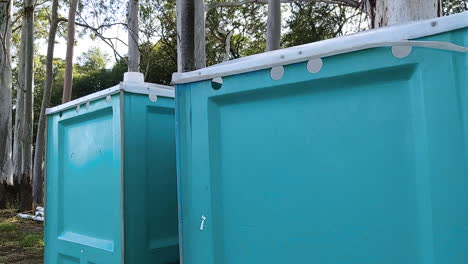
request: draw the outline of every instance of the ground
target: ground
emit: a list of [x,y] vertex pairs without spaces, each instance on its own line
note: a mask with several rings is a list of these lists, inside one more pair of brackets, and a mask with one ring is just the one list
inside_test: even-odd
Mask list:
[[43,239],[43,223],[30,220],[16,218],[17,210],[11,209],[7,210],[0,210],[0,264],[43,264],[43,258],[44,243]]

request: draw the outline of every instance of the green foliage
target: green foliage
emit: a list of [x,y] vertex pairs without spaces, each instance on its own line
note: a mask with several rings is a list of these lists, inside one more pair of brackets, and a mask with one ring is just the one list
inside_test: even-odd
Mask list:
[[176,47],[173,42],[176,42],[175,38],[173,38],[168,42],[165,40],[160,40],[154,46],[150,43],[145,43],[139,48],[142,50],[141,57],[141,70],[145,76],[145,81],[148,82],[163,84],[170,84],[171,80],[172,73],[177,71],[177,52]]
[[74,99],[99,91],[116,85],[123,80],[123,75],[127,70],[127,64],[125,60],[122,60],[117,63],[110,69],[98,68],[91,70],[86,69],[84,72],[79,66],[75,67],[75,74],[72,91],[72,99]]
[[350,11],[349,8],[334,4],[330,4],[307,2],[298,2],[290,4],[291,15],[286,22],[288,30],[283,36],[282,41],[282,46],[287,47],[299,45],[335,37],[341,33],[345,24],[349,20],[347,15]]
[[76,73],[85,73],[83,74],[89,73],[100,70],[105,68],[107,63],[110,61],[110,56],[102,52],[100,48],[94,47],[96,48],[91,48],[87,51],[82,54],[77,58],[78,64],[75,68]]
[[[79,22],[84,23],[96,28],[105,25],[112,24],[118,22],[122,22],[121,19],[125,17],[128,0],[80,0],[78,5],[77,20]],[[104,30],[106,27],[99,28]],[[102,33],[104,31],[98,30]]]
[[[232,32],[233,35],[230,41],[230,59],[251,55],[265,51],[266,14],[267,10],[265,6],[260,4],[248,4],[235,8],[230,8],[220,7],[211,9],[207,14],[206,23],[206,45],[207,65],[211,65],[223,61],[225,54],[227,34],[224,32]],[[211,2],[219,2],[221,1],[212,0]]]
[[443,9],[444,15],[448,15],[458,13],[463,12],[468,10],[468,0],[444,0],[443,3]]
[[47,5],[41,6],[37,8],[36,7],[36,11],[34,19],[34,37],[37,39],[47,39],[50,23],[50,16],[51,6],[49,2]]
[[[98,48],[91,48],[79,56],[74,68],[74,76],[72,98],[73,99],[116,85],[122,80],[123,74],[126,70],[127,66],[125,62],[118,62],[111,69],[107,70],[106,65],[109,60],[109,56],[105,54]],[[36,56],[35,61],[35,96],[34,105],[35,113],[34,122],[38,121],[42,98],[42,93],[45,81],[45,56]],[[64,60],[56,58],[53,64],[54,66],[51,99],[49,107],[52,107],[61,104],[64,80],[65,64]]]
[[175,0],[140,0],[140,39],[142,43],[150,42],[154,43],[156,38],[165,40],[176,37],[176,11]]
[[[45,67],[46,57],[42,55],[36,55],[34,61],[34,76],[35,82],[34,105],[34,120],[36,124],[39,118],[39,114],[42,101],[43,90],[44,88],[46,71]],[[53,64],[53,77],[51,98],[50,107],[55,106],[61,103],[63,86],[63,79],[65,67],[65,61],[59,58],[55,58]]]
[[[206,45],[207,65],[215,64],[224,60],[227,34],[222,33],[223,31],[234,32],[231,41],[230,58],[236,58],[265,51],[266,9],[264,5],[254,4],[250,4],[235,8],[215,8],[210,10],[207,15],[206,30]],[[168,70],[176,71],[176,52],[177,38],[176,11],[175,0],[142,0],[140,14],[142,22],[140,28],[142,43],[140,49],[142,56],[141,70],[145,73],[146,81],[154,80],[163,83],[168,83],[170,80]],[[148,63],[150,60],[155,61],[149,67],[148,72]],[[157,72],[161,72],[162,78],[158,75],[153,77]],[[208,3],[217,1],[218,0],[207,1]],[[171,60],[165,62],[163,58]],[[158,65],[161,61],[162,65]]]

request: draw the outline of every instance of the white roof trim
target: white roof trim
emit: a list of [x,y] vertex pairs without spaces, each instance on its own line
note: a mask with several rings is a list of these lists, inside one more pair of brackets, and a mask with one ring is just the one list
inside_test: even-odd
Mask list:
[[409,40],[437,34],[462,28],[468,27],[468,12],[464,12],[459,14],[422,21],[370,30],[354,34],[298,46],[263,53],[233,60],[191,72],[179,73],[174,73],[172,79],[173,84],[179,84],[193,82],[254,71],[269,68],[276,66],[291,64],[308,60],[312,58],[321,58],[376,47],[407,45],[434,48],[445,49],[462,52],[467,52],[466,48],[449,43],[441,44],[442,42],[406,41]]
[[175,94],[174,87],[170,86],[148,83],[122,82],[120,84],[104,90],[85,96],[63,104],[50,108],[46,108],[46,115],[48,115],[63,111],[91,101],[94,101],[119,92],[122,90],[126,92],[138,94],[153,95],[174,98]]

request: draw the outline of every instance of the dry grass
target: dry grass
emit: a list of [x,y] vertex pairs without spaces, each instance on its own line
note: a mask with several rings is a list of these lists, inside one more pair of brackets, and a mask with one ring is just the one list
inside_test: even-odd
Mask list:
[[0,210],[0,264],[10,264],[14,263],[21,264],[43,264],[43,259],[44,242],[43,239],[43,223],[31,220],[21,219],[16,217],[17,211],[12,209],[5,210]]

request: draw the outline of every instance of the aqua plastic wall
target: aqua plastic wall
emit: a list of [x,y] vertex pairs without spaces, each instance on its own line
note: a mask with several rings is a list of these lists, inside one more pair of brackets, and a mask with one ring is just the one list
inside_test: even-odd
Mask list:
[[125,157],[124,167],[125,175],[124,179],[125,189],[125,237],[126,245],[125,264],[142,263],[175,264],[179,258],[177,200],[176,192],[177,184],[176,169],[174,99],[159,97],[156,103],[151,103],[147,96],[128,94],[125,99],[125,119],[124,134],[126,139],[124,143]]
[[176,181],[174,121],[174,98],[158,97],[156,102],[152,102],[147,95],[135,94],[121,91],[112,95],[109,102],[104,98],[91,101],[87,108],[84,103],[78,111],[74,108],[48,116],[46,181],[45,264],[71,263],[84,264],[154,263],[163,264],[178,262],[178,244]]
[[[284,76],[278,80],[271,79],[270,69],[224,77],[220,90],[212,89],[211,80],[177,85],[176,107],[180,213],[183,261],[187,264],[321,263],[334,264],[443,264],[468,263],[468,139],[468,56],[464,53],[417,47],[405,58],[392,56],[391,47],[382,47],[323,58],[323,66],[317,74],[309,73],[305,62],[284,66]],[[468,28],[428,37],[423,39],[451,42],[461,46],[468,46]]]

